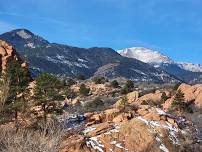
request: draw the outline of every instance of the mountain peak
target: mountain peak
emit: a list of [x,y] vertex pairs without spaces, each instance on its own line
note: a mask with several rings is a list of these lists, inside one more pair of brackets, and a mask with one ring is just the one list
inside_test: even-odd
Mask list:
[[146,63],[172,63],[173,61],[168,57],[162,54],[157,51],[152,50],[147,48],[141,47],[133,47],[131,48],[127,48],[122,50],[118,50],[119,53],[123,56],[131,58],[134,58]]
[[10,43],[14,45],[15,46],[19,46],[19,45],[24,47],[24,46],[28,48],[34,48],[42,46],[46,46],[50,43],[48,41],[41,37],[24,28],[20,28],[22,29],[16,29],[9,32],[5,33],[1,35],[0,36],[3,40],[5,40]]
[[27,39],[32,38],[33,34],[29,34],[32,33],[24,29],[19,29],[21,30],[17,30],[16,33],[17,35],[24,39]]

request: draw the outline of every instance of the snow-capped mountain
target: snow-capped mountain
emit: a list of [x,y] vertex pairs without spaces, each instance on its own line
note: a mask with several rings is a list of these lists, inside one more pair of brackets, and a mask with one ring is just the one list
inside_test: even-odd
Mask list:
[[154,51],[146,48],[140,47],[133,47],[131,48],[127,48],[122,50],[118,50],[119,53],[123,56],[131,58],[134,58],[146,63],[152,63],[156,64],[167,63],[172,63],[173,61],[168,57],[164,55],[163,55],[157,51]]
[[160,68],[165,71],[169,73],[174,75],[180,79],[188,83],[193,83],[202,82],[202,78],[201,80],[202,74],[202,65],[183,62],[178,62],[174,61],[170,58],[169,57],[164,55],[157,51],[149,49],[142,47],[131,47],[133,48],[128,48],[121,50],[116,51],[118,52],[123,56],[130,58],[138,59],[139,60],[143,62],[148,63],[153,66],[157,68]]
[[196,64],[185,62],[177,62],[178,65],[183,69],[194,72],[202,72],[202,65],[200,64]]
[[24,29],[17,29],[0,35],[0,38],[8,42],[14,46],[20,55],[24,57],[30,65],[31,70],[33,75],[36,75],[40,72],[47,72],[58,75],[74,77],[79,75],[83,75],[87,78],[94,76],[104,76],[108,78],[114,78],[119,77],[136,81],[142,81],[162,83],[169,82],[175,82],[179,80],[172,75],[171,75],[160,69],[157,69],[152,66],[140,61],[136,59],[126,58],[117,53],[116,51],[110,48],[102,48],[98,47],[88,48],[82,48],[59,44],[54,43],[50,43],[46,40],[41,37],[34,34],[28,30]]

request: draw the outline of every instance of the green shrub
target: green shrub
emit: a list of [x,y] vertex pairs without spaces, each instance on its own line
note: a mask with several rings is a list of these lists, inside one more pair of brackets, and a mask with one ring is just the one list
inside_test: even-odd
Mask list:
[[104,84],[106,81],[107,80],[103,77],[96,77],[92,80],[96,83],[94,84]]
[[125,83],[123,88],[122,88],[120,93],[122,94],[126,94],[130,92],[134,87],[134,85],[133,81],[129,80],[127,80],[126,83]]
[[113,80],[111,83],[111,86],[114,88],[118,88],[119,86],[119,84],[117,80]]
[[161,103],[165,103],[166,100],[170,98],[165,94],[167,93],[163,92],[161,96]]
[[89,112],[100,111],[104,109],[105,107],[105,105],[103,101],[98,97],[96,98],[92,101],[90,101],[86,103],[85,103],[84,107],[84,111]]
[[129,80],[127,80],[125,84],[125,87],[129,89],[130,89],[134,88],[134,84],[133,81]]
[[185,102],[184,93],[180,90],[178,90],[176,94],[173,102],[172,103],[172,109],[175,109],[186,112],[193,113],[193,111],[191,107],[190,108],[190,104]]
[[87,88],[85,84],[81,84],[80,87],[79,91],[81,95],[87,96],[89,93],[90,92],[90,88]]
[[72,99],[76,98],[77,95],[76,92],[75,92],[71,89],[67,89],[65,92],[65,94],[68,99]]

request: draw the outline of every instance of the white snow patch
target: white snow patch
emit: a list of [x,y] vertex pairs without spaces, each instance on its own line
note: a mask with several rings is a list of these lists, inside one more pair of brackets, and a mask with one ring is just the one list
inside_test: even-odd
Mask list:
[[147,75],[145,73],[137,69],[130,69],[142,75]]
[[164,152],[169,152],[169,150],[164,146],[166,145],[162,144],[158,147]]
[[157,113],[160,115],[167,115],[166,112],[165,112],[162,110],[158,108],[156,108]]
[[105,151],[101,148],[104,148],[104,144],[103,146],[100,141],[99,142],[97,137],[91,137],[91,139],[90,137],[88,141],[86,141],[86,144],[89,148],[91,146],[94,150],[98,150],[99,152],[103,152]]
[[89,62],[84,59],[78,58],[77,60],[80,62]]
[[24,45],[26,46],[24,47],[32,48],[36,48],[36,46],[32,43],[28,43]]
[[88,134],[87,133],[92,131],[96,129],[97,128],[89,127],[87,128],[85,128],[83,132],[84,134]]
[[17,36],[18,34],[21,38],[25,39],[28,39],[32,37],[31,35],[27,33],[23,30],[19,30],[21,31],[17,31]]

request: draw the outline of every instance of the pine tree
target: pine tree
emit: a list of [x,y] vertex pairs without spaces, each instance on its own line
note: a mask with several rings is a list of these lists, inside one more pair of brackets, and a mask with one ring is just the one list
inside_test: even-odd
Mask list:
[[170,97],[167,96],[165,92],[163,92],[161,96],[161,103],[163,103]]
[[174,100],[172,104],[172,106],[180,110],[182,110],[183,109],[185,104],[184,101],[185,101],[184,94],[181,90],[178,90],[175,96]]
[[[44,113],[44,119],[46,123],[47,112],[52,111],[56,110],[56,105],[55,101],[65,100],[61,93],[61,89],[63,88],[61,81],[54,76],[46,73],[42,73],[44,74],[40,74],[36,79],[36,86],[34,90],[35,97],[36,101],[36,105],[40,105]],[[51,110],[48,109],[51,108]]]
[[16,122],[19,120],[17,120],[18,116],[18,112],[22,111],[25,109],[27,102],[26,102],[24,97],[24,93],[31,79],[29,73],[27,69],[22,68],[20,63],[18,62],[20,61],[13,60],[9,62],[3,75],[3,79],[5,82],[9,82],[8,96],[7,97],[5,101],[5,111],[9,112],[13,112]]

